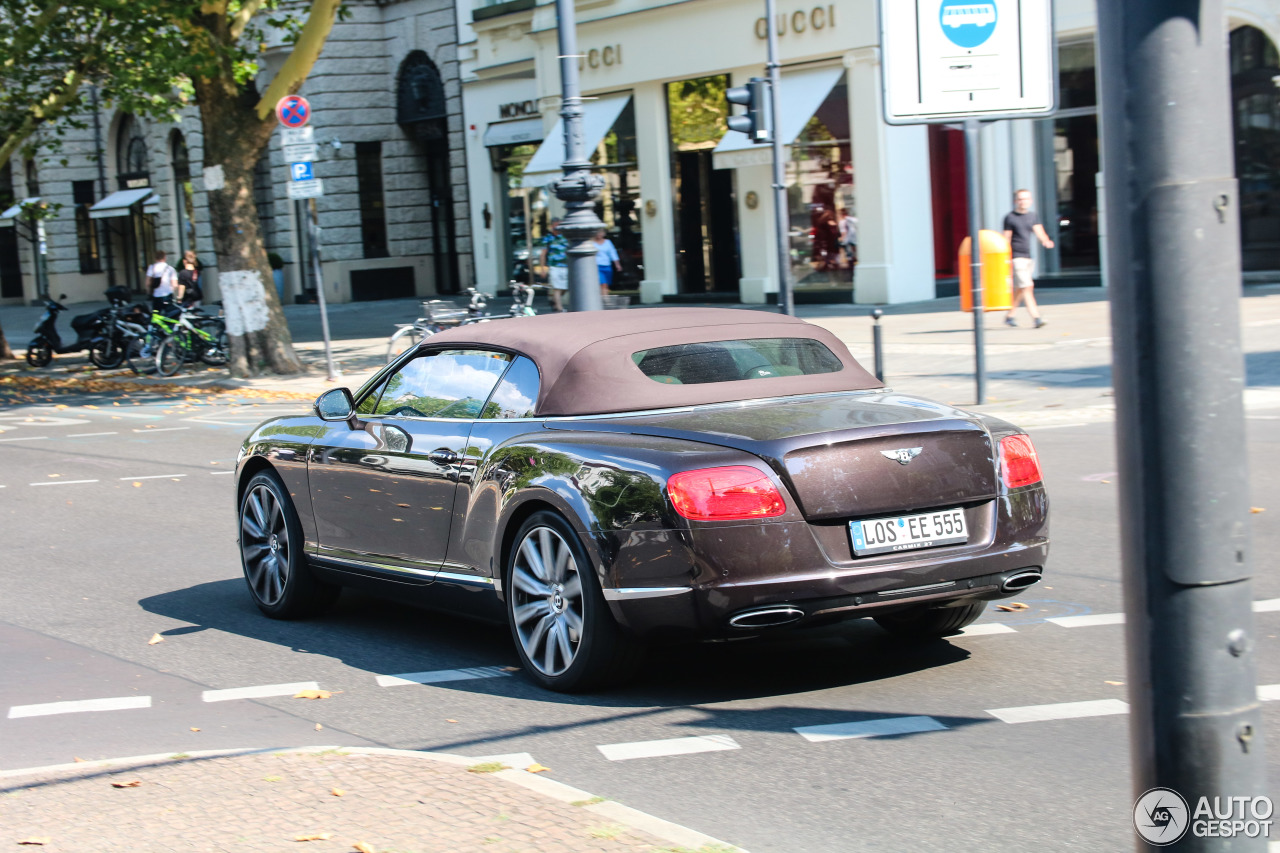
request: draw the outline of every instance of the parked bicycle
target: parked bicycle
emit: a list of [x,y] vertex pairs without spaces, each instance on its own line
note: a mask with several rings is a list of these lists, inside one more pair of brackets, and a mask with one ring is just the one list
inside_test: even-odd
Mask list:
[[420,317],[412,324],[397,324],[397,329],[389,339],[387,356],[388,362],[412,348],[426,338],[446,328],[499,319],[537,315],[533,303],[537,289],[546,289],[546,285],[533,285],[517,280],[510,280],[510,285],[513,301],[507,313],[493,314],[483,312],[488,302],[488,295],[473,288],[467,288],[464,292],[470,295],[470,303],[466,309],[445,308],[449,303],[439,300],[425,301],[421,303],[424,316]]
[[157,372],[166,377],[176,374],[183,364],[198,361],[211,366],[224,366],[229,360],[229,337],[221,318],[208,317],[197,310],[183,310],[177,319],[174,330],[159,344],[155,360]]

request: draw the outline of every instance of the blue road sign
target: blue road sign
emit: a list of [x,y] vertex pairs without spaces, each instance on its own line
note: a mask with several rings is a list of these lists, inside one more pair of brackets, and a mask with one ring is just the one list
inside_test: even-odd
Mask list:
[[291,164],[291,179],[294,181],[304,181],[313,180],[315,176],[312,162],[297,162]]
[[963,48],[972,49],[979,47],[989,39],[996,27],[998,17],[996,3],[992,0],[974,2],[974,0],[943,0],[940,10],[940,23],[944,33],[950,41]]

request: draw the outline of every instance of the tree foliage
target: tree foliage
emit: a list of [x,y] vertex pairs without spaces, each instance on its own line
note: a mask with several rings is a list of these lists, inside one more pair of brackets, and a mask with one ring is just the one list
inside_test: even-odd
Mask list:
[[726,96],[729,79],[725,74],[675,82],[668,85],[668,103],[672,142],[678,150],[693,150],[710,147],[719,142],[727,131],[727,117],[729,113],[729,105]]

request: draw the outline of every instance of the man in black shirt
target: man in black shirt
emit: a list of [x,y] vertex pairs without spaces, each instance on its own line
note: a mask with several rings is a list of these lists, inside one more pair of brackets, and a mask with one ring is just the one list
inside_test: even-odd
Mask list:
[[1015,209],[1004,219],[1004,237],[1010,243],[1012,256],[1014,295],[1011,307],[1004,322],[1011,327],[1017,325],[1013,315],[1020,302],[1024,301],[1037,329],[1047,324],[1040,316],[1034,294],[1034,261],[1031,255],[1031,239],[1033,235],[1047,249],[1053,249],[1054,243],[1047,235],[1036,213],[1031,209],[1032,195],[1029,190],[1021,189],[1014,194]]

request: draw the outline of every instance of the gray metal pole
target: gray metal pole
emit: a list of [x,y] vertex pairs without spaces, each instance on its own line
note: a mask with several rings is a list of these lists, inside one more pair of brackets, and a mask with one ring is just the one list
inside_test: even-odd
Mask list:
[[974,329],[976,398],[976,404],[985,404],[986,384],[984,312],[981,251],[980,244],[982,197],[980,154],[980,120],[970,118],[964,121],[964,132],[966,144],[966,175],[968,194],[968,209],[970,228],[971,262],[970,266]]
[[595,260],[597,248],[592,238],[604,225],[595,213],[594,206],[605,181],[590,171],[589,155],[585,148],[583,137],[582,100],[579,80],[574,0],[556,0],[558,27],[562,96],[561,111],[565,140],[564,176],[554,183],[554,193],[565,204],[566,212],[559,229],[569,241],[568,264],[569,290],[573,311],[601,310],[603,306]]
[[316,285],[318,305],[320,311],[321,327],[325,353],[328,381],[335,381],[342,376],[336,366],[332,354],[325,293],[319,249],[321,234],[318,218],[318,208],[314,198],[305,203],[309,210],[310,240],[311,257]]
[[874,364],[874,374],[879,381],[884,382],[884,360],[882,330],[880,323],[883,313],[882,309],[876,308],[871,313],[874,323],[872,332]]
[[[1128,651],[1134,791],[1166,786],[1178,792],[1193,811],[1200,797],[1251,797],[1266,794],[1266,767],[1255,676],[1247,467],[1242,393],[1244,381],[1239,322],[1241,286],[1238,197],[1233,168],[1226,21],[1222,0],[1114,0],[1098,4],[1109,273]],[[1193,829],[1171,850],[1265,851],[1267,838],[1198,839]]]
[[778,38],[776,22],[776,0],[765,0],[766,11],[768,56],[767,67],[770,96],[769,121],[773,166],[773,182],[779,282],[778,305],[780,313],[794,316],[795,310],[791,278],[789,244],[789,209],[787,201],[785,179],[784,145],[779,128],[780,104],[780,63],[778,59]]

